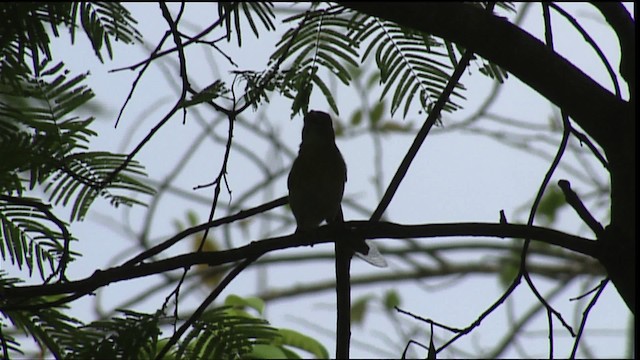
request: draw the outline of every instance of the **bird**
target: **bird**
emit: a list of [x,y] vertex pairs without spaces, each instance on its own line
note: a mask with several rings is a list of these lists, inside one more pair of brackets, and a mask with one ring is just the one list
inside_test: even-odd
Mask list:
[[[324,221],[331,224],[344,222],[341,204],[347,179],[347,168],[343,157],[335,142],[335,136],[331,116],[325,112],[312,110],[305,115],[302,133],[302,139],[299,149],[298,155],[294,161],[288,177],[287,184],[289,192],[289,204],[297,224],[296,233],[307,232],[317,227]],[[343,241],[348,241],[351,255],[355,254],[367,262],[377,267],[387,267],[386,261],[374,245],[366,242],[363,238],[347,237]]]
[[335,135],[330,114],[320,111],[309,111],[304,117],[304,123],[302,133],[302,139],[297,157],[294,161],[287,182],[289,193],[289,203],[297,225],[296,232],[307,231],[317,227],[324,221],[331,223],[342,221],[341,203],[347,178],[347,168],[343,157],[335,142]]

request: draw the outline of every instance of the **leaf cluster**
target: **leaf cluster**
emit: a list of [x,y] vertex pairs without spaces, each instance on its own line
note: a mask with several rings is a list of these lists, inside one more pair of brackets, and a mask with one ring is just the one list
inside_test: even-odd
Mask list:
[[278,336],[277,330],[269,326],[265,320],[237,313],[232,307],[222,307],[210,310],[194,323],[191,329],[178,347],[174,355],[176,359],[203,359],[214,358],[218,359],[243,358],[253,351],[254,345],[266,345],[271,343],[274,338]]
[[37,70],[39,66],[45,59],[52,60],[53,58],[50,48],[50,34],[47,29],[57,38],[60,34],[60,28],[66,28],[69,32],[73,44],[79,21],[83,31],[91,43],[97,57],[103,62],[102,52],[105,47],[109,56],[113,57],[111,41],[121,41],[127,45],[141,40],[140,34],[133,26],[136,22],[122,4],[111,2],[96,3],[82,2],[39,3],[27,2],[8,2],[0,5],[0,54],[0,83],[11,83],[16,84],[16,78],[31,73],[38,75]]
[[230,42],[234,32],[238,46],[242,46],[242,33],[241,26],[243,18],[248,23],[254,35],[259,38],[259,32],[255,17],[256,17],[268,31],[275,30],[275,26],[273,22],[275,15],[273,12],[273,4],[270,2],[220,2],[218,5],[218,15],[223,20],[222,23],[225,28],[226,32],[225,38]]
[[[381,99],[391,95],[391,114],[401,109],[404,118],[413,106],[418,105],[422,111],[429,112],[434,102],[444,90],[456,61],[448,42],[428,34],[403,27],[391,22],[364,15],[340,5],[324,6],[313,2],[309,10],[284,19],[285,23],[297,23],[282,36],[270,58],[271,69],[261,73],[243,72],[252,76],[247,82],[249,101],[254,102],[267,98],[265,90],[276,90],[292,100],[292,115],[307,111],[310,97],[315,88],[319,89],[333,111],[339,114],[337,104],[327,84],[323,79],[321,70],[325,70],[346,85],[350,85],[352,80],[349,68],[359,66],[370,58],[374,60],[380,73]],[[507,75],[502,69],[483,59],[483,63],[480,72],[501,82]],[[461,92],[465,88],[460,84],[455,84],[454,99],[449,99],[443,111],[451,112],[461,107],[455,99],[465,99]]]
[[100,196],[110,201],[114,205],[140,204],[139,200],[132,198],[122,191],[149,194],[153,193],[153,189],[136,179],[133,175],[143,175],[141,166],[133,161],[128,163],[125,155],[87,151],[89,138],[96,133],[88,127],[94,119],[74,117],[73,112],[85,104],[95,95],[83,82],[88,74],[70,77],[62,63],[51,66],[44,62],[38,66],[39,76],[19,76],[20,88],[4,85],[0,89],[0,156],[3,160],[0,164],[0,191],[3,195],[0,199],[0,247],[4,261],[7,256],[21,268],[25,261],[31,273],[35,259],[41,276],[45,277],[43,262],[48,263],[53,271],[55,261],[71,261],[70,253],[65,253],[71,239],[66,224],[57,218],[48,206],[39,200],[23,198],[24,191],[38,189],[45,191],[53,205],[71,205],[70,221],[82,220],[95,199]]
[[[1,352],[21,352],[17,338],[22,333],[31,335],[44,353],[49,352],[57,358],[74,359],[116,358],[121,359],[154,359],[169,339],[162,337],[161,326],[175,319],[166,319],[161,310],[151,315],[127,310],[119,310],[119,315],[85,324],[78,320],[67,316],[61,311],[66,308],[49,308],[32,311],[3,311],[4,317],[13,325],[9,332],[4,331]],[[318,358],[327,358],[329,354],[325,348],[314,339],[292,330],[274,328],[265,320],[250,314],[249,310],[257,311],[260,316],[264,310],[264,302],[257,298],[243,298],[231,295],[227,298],[224,305],[209,310],[193,323],[184,337],[170,351],[166,357],[173,359],[227,359],[250,358],[301,358],[293,349],[304,350]],[[11,286],[19,281],[0,272],[0,285]],[[46,299],[30,299],[29,303],[36,304]],[[0,323],[4,329],[8,328],[4,323]]]
[[[100,4],[76,3],[7,3],[0,6],[0,85],[0,250],[3,260],[9,259],[21,270],[25,264],[31,274],[36,265],[42,278],[47,277],[46,263],[51,276],[58,274],[63,278],[67,263],[73,259],[69,244],[73,239],[68,229],[68,224],[59,219],[51,205],[70,206],[70,221],[83,220],[92,202],[99,197],[105,198],[115,206],[141,204],[130,193],[153,194],[153,189],[134,178],[143,174],[141,165],[123,155],[88,151],[90,137],[97,135],[90,127],[94,118],[76,116],[77,112],[93,98],[94,94],[86,84],[88,73],[73,75],[65,67],[63,62],[53,62],[47,26],[52,34],[59,37],[59,27],[68,27],[73,42],[75,37],[76,19],[81,18],[82,27],[100,60],[103,45],[111,57],[111,40],[131,43],[140,37],[133,27],[134,21],[122,5],[113,3]],[[50,203],[25,196],[27,191],[44,191]]]
[[[3,315],[13,325],[12,334],[8,334],[13,341],[13,346],[9,350],[20,352],[15,336],[21,333],[30,334],[41,349],[42,353],[51,353],[55,358],[76,359],[114,358],[125,359],[151,358],[155,353],[160,333],[159,326],[160,314],[145,314],[125,310],[119,311],[125,316],[116,316],[106,320],[96,321],[86,325],[80,321],[64,314],[63,309],[49,308],[30,311],[4,311]],[[38,303],[33,298],[29,303]]]

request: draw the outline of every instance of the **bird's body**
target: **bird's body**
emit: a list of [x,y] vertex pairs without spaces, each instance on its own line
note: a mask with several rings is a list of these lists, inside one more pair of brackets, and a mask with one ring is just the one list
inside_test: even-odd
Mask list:
[[[302,134],[302,140],[298,155],[293,164],[288,179],[289,203],[297,224],[296,232],[311,230],[319,226],[322,221],[330,223],[343,221],[341,205],[347,174],[346,164],[335,142],[335,136],[331,118],[328,114],[318,111],[311,111],[305,116]],[[349,259],[354,252],[364,260],[377,267],[386,267],[387,263],[374,246],[368,243],[362,238],[347,237],[342,240],[349,241],[348,249]],[[340,252],[336,242],[336,253]]]
[[288,179],[289,201],[293,213],[297,223],[298,231],[311,229],[316,227],[324,220],[331,223],[341,218],[341,202],[347,177],[346,165],[342,156],[335,143],[335,137],[330,116],[324,112],[312,111],[305,116],[301,143],[298,156],[294,162]]

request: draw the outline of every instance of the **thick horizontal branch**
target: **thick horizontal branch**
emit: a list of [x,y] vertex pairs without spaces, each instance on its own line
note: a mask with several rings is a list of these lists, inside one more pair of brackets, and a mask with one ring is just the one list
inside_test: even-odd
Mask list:
[[461,45],[502,67],[562,109],[575,120],[607,151],[610,145],[615,145],[615,134],[621,129],[625,128],[633,117],[634,109],[629,103],[620,100],[564,58],[531,35],[505,19],[488,13],[483,9],[471,5],[455,2],[346,2],[342,4],[354,10],[394,22],[401,25],[441,37]]
[[357,235],[363,236],[367,239],[387,238],[392,239],[417,238],[446,237],[486,237],[531,239],[558,246],[586,255],[597,258],[597,250],[595,241],[555,230],[542,227],[511,224],[483,223],[456,223],[413,225],[404,225],[386,222],[371,223],[366,221],[352,221],[347,223]]
[[[0,289],[0,299],[7,300],[66,294],[87,294],[112,283],[158,274],[199,264],[214,266],[236,262],[251,257],[258,257],[271,251],[328,242],[345,235],[340,235],[340,226],[323,226],[308,234],[300,234],[271,238],[253,242],[245,246],[224,251],[189,253],[153,262],[143,263],[133,266],[125,265],[104,270],[97,270],[89,277],[75,281],[43,285],[8,287]],[[597,257],[596,241],[545,228],[532,226],[509,224],[475,223],[430,224],[422,225],[403,225],[384,222],[353,221],[344,223],[354,236],[360,236],[370,239],[388,239],[454,237],[468,237],[527,238],[558,246],[593,257]],[[16,304],[0,303],[0,310],[12,309]]]

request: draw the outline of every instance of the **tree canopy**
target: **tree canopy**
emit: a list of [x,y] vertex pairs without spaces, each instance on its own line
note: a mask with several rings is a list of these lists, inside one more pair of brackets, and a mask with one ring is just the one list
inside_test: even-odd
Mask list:
[[[350,356],[351,333],[372,323],[371,317],[381,314],[388,318],[396,337],[377,329],[392,346],[370,344],[368,350],[377,357],[624,356],[620,353],[592,353],[589,318],[608,311],[597,307],[607,289],[615,289],[633,317],[635,313],[635,21],[624,3],[583,4],[617,42],[615,52],[563,4],[459,3],[297,3],[236,2],[212,4],[6,3],[0,6],[0,208],[0,346],[3,358],[18,358],[25,354],[61,358],[325,358],[335,354],[313,332],[313,316],[298,312],[310,294],[338,294],[334,305],[336,357]],[[299,116],[320,107],[333,114],[336,136],[349,165],[344,226],[324,225],[310,233],[295,233],[284,184],[299,141]],[[353,236],[377,243],[391,267],[374,270],[351,265],[351,257],[335,256],[335,274],[314,264],[333,264],[334,254],[322,246]],[[522,106],[507,116],[503,89],[517,80],[549,103],[550,119],[541,119],[532,107]],[[505,157],[467,162],[457,178],[436,169],[456,169],[456,158],[484,154],[485,149],[465,146],[471,140],[499,146]],[[566,53],[575,50],[562,36],[567,27],[603,68],[598,75]],[[285,298],[297,327],[287,328],[273,321],[271,312]],[[474,349],[474,334],[492,334],[491,322],[500,316],[507,329]],[[543,315],[543,342],[526,335],[531,323]],[[78,315],[78,307],[95,300],[92,320]],[[539,21],[540,37],[523,23],[527,17]],[[501,182],[483,184],[485,173],[496,171]],[[470,186],[439,190],[437,181]],[[431,220],[430,211],[441,212],[445,222]],[[455,317],[465,307],[473,313],[462,320]],[[442,191],[448,195],[434,205],[434,195]],[[634,341],[633,330],[618,337]],[[427,147],[440,140],[448,147]],[[499,284],[481,281],[487,274]],[[412,302],[423,295],[428,304]]]

